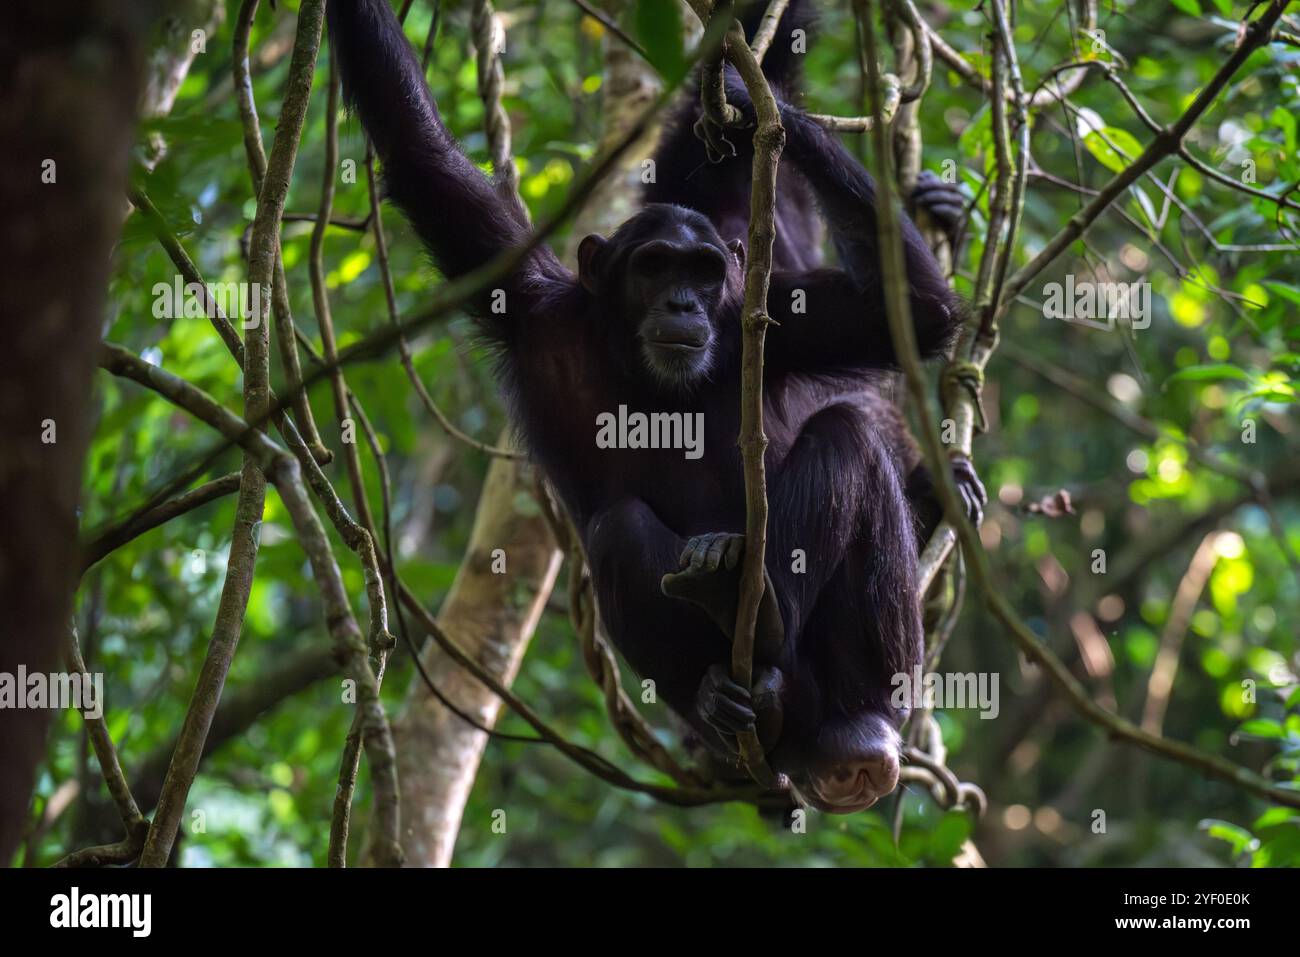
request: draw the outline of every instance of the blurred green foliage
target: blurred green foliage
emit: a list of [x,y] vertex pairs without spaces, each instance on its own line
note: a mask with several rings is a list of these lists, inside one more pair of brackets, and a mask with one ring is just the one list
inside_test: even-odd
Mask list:
[[[1243,467],[1269,473],[1297,461],[1296,376],[1300,374],[1300,269],[1271,203],[1228,190],[1185,165],[1166,162],[1136,188],[1033,284],[1002,324],[1003,338],[1157,424],[1159,439],[1139,437],[1079,395],[1049,383],[1003,353],[993,359],[985,394],[991,429],[975,449],[993,500],[983,532],[1004,592],[1057,654],[1090,663],[1081,673],[1096,697],[1139,719],[1172,601],[1198,542],[1216,523],[1194,524],[1198,514],[1221,513],[1225,537],[1182,644],[1163,732],[1285,779],[1300,780],[1298,489],[1278,490],[1274,522],[1256,503],[1215,511],[1244,489],[1188,455],[1189,438]],[[992,807],[979,823],[908,790],[901,843],[891,839],[892,804],[846,819],[814,815],[805,834],[793,834],[742,805],[680,810],[610,789],[549,748],[491,742],[465,813],[456,858],[461,865],[947,865],[969,834],[992,865],[1300,864],[1300,816],[1148,755],[1111,745],[1052,696],[972,595],[942,662],[944,670],[999,673],[1003,701],[998,721],[965,710],[940,714],[954,771],[986,789]],[[169,742],[181,722],[219,597],[235,501],[230,497],[140,537],[88,572],[79,594],[81,628],[92,670],[106,672],[109,726],[129,773]],[[189,805],[204,812],[206,831],[182,834],[183,864],[322,865],[340,749],[351,715],[333,678],[287,700],[206,760]],[[504,67],[523,195],[538,218],[554,209],[593,151],[599,127],[602,28],[564,0],[499,2],[510,29]],[[246,279],[239,243],[254,212],[229,74],[232,11],[192,68],[169,117],[148,124],[169,147],[144,184],[209,281]],[[348,372],[394,466],[395,549],[408,582],[436,609],[460,561],[487,461],[448,439],[423,413],[393,357]],[[1102,5],[1103,44],[1081,40],[1084,56],[1125,63],[1121,74],[1157,121],[1171,122],[1227,57],[1242,2],[1123,0]],[[127,512],[213,444],[205,429],[143,390],[100,377],[96,433],[85,471],[84,523],[87,529]],[[1275,45],[1255,54],[1187,140],[1191,151],[1235,179],[1250,161],[1258,188],[1276,193],[1300,179],[1295,115],[1300,106],[1300,49]],[[241,385],[235,366],[205,320],[153,318],[152,286],[175,272],[136,215],[126,221],[114,271],[106,337],[150,355],[237,409]],[[297,651],[327,641],[309,573],[277,497],[269,496],[247,622],[227,690],[245,688]],[[1095,190],[1150,140],[1117,91],[1094,73],[1065,107],[1045,109],[1033,126],[1036,167]],[[974,207],[957,282],[964,293],[983,246],[991,143],[988,106],[939,61],[920,116],[927,169],[955,160]],[[516,688],[573,739],[631,767],[584,672],[566,615],[552,610],[542,621]],[[413,342],[421,378],[462,429],[490,439],[504,422],[484,356],[461,318],[439,324]],[[73,714],[53,731],[36,809],[74,779],[90,789],[35,842],[29,861],[46,862],[102,834],[106,796]],[[344,346],[387,323],[372,235],[332,228],[324,244],[335,323]],[[1151,327],[1104,330],[1042,317],[1040,287],[1067,274],[1152,283]],[[486,162],[465,3],[446,2],[429,75],[445,119],[477,162]],[[843,4],[828,4],[807,56],[807,104],[820,113],[862,113],[854,31]],[[1021,2],[1015,31],[1027,87],[1073,54],[1065,4]],[[1031,177],[1015,267],[1037,253],[1084,201],[1074,191]],[[437,280],[404,222],[385,211],[400,308],[412,315]],[[321,184],[324,57],[287,211],[315,212]],[[966,4],[922,3],[922,15],[987,72],[984,17]],[[306,276],[310,223],[286,223],[282,240],[296,320],[318,342]],[[644,0],[633,29],[662,70],[681,69],[677,31],[661,28],[668,4]],[[340,156],[357,162],[356,184],[337,183],[336,216],[361,219],[368,209],[359,123],[345,121]],[[288,58],[255,73],[263,136],[271,143]],[[259,11],[252,48],[284,38],[297,4]],[[383,688],[391,711],[413,679],[409,659],[399,652]],[[1077,513],[1053,520],[1024,508],[1066,487]],[[311,394],[327,443],[339,448],[327,389]],[[423,45],[431,8],[417,0],[407,23],[412,42]],[[364,592],[356,562],[341,562],[360,609]],[[366,459],[367,493],[377,508],[379,477]],[[356,812],[363,823],[370,803],[363,771]],[[495,808],[508,810],[507,834],[491,830]],[[1096,548],[1107,555],[1107,576],[1093,574]],[[1094,632],[1107,653],[1087,658]],[[213,474],[238,467],[228,455]]]

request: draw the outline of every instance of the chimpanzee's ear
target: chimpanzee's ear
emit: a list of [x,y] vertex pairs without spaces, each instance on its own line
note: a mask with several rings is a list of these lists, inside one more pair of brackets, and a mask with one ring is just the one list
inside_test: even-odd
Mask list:
[[589,234],[581,240],[577,252],[579,279],[584,288],[593,293],[597,291],[601,270],[599,259],[601,253],[609,243],[603,236],[596,234]]
[[742,241],[738,239],[730,242],[727,245],[735,258],[740,271],[743,273],[745,268],[745,259],[746,257],[745,248]]

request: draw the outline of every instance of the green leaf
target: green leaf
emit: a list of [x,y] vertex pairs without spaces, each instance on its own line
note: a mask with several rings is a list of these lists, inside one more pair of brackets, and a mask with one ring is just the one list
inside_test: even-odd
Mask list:
[[930,856],[937,861],[951,861],[959,852],[971,829],[970,817],[963,811],[954,810],[947,812],[930,833]]
[[1273,807],[1264,812],[1251,826],[1257,831],[1261,831],[1269,827],[1291,823],[1300,818],[1300,812],[1290,808],[1280,807]]
[[1224,363],[1189,366],[1175,373],[1166,380],[1166,385],[1181,381],[1214,381],[1228,379],[1246,381],[1250,378],[1245,371],[1235,366]]
[[1273,110],[1270,116],[1270,120],[1283,130],[1288,153],[1295,153],[1297,143],[1297,122],[1295,116],[1287,109],[1280,106]]
[[982,150],[991,150],[992,144],[992,134],[991,111],[982,105],[974,117],[967,125],[958,138],[958,147],[964,155],[973,157],[979,155]]
[[1234,854],[1238,854],[1255,843],[1255,838],[1250,832],[1239,826],[1225,821],[1214,819],[1206,819],[1199,822],[1198,828],[1206,831],[1210,836],[1227,842],[1232,845]]
[[1202,9],[1198,0],[1171,0],[1171,3],[1179,10],[1191,16],[1198,17],[1202,16]]
[[1100,163],[1113,172],[1120,172],[1142,153],[1142,146],[1133,135],[1120,128],[1107,126],[1101,129],[1088,132],[1084,138],[1084,144],[1089,151]]
[[635,31],[651,63],[668,83],[677,83],[686,73],[686,59],[684,51],[684,31],[679,7],[675,0],[638,0],[635,13]]
[[1157,237],[1157,214],[1154,206],[1148,194],[1135,184],[1130,190],[1138,205],[1146,222],[1148,236],[1154,241]]
[[1289,284],[1274,280],[1264,280],[1262,283],[1265,287],[1274,292],[1279,296],[1295,304],[1300,305],[1300,288]]
[[1238,729],[1240,733],[1262,738],[1280,739],[1284,736],[1282,727],[1279,723],[1271,719],[1260,718],[1244,722]]

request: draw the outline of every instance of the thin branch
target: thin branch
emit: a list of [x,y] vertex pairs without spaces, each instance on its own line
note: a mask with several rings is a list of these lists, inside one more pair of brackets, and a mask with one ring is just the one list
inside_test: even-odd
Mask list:
[[[974,65],[944,40],[937,30],[922,19],[922,27],[929,39],[933,52],[966,83],[987,96],[993,94],[993,84],[988,78],[984,77]],[[1091,61],[1076,61],[1059,66],[1048,74],[1053,78],[1057,73],[1075,69],[1065,80],[1055,84],[1050,88],[1036,89],[1025,105],[1034,110],[1043,109],[1077,90],[1090,71]],[[1096,27],[1097,7],[1096,0],[1078,0],[1083,14],[1082,32],[1089,33]],[[1004,88],[1000,95],[1005,98],[1014,97],[1013,91]]]
[[[357,706],[365,712],[364,743],[374,783],[378,837],[375,849],[376,859],[387,866],[400,863],[396,769],[391,732],[378,695],[378,683],[367,659],[369,649],[352,614],[344,584],[326,533],[308,498],[299,460],[197,387],[115,345],[105,343],[100,363],[106,370],[146,386],[226,436],[244,449],[250,462],[243,476],[263,475],[275,485],[309,561],[324,607],[326,623],[338,657],[346,662],[349,675],[357,684]],[[182,730],[176,752],[185,752],[191,782],[217,701],[205,699],[203,737]],[[165,783],[154,828],[170,793]]]
[[752,52],[757,63],[761,64],[775,36],[779,23],[789,4],[789,0],[771,0],[755,32],[751,45]]
[[1165,715],[1171,697],[1181,651],[1194,611],[1217,560],[1216,549],[1219,533],[1211,532],[1202,539],[1177,587],[1159,642],[1157,654],[1148,679],[1141,725],[1143,730],[1153,735],[1161,735]]
[[124,865],[132,863],[139,857],[142,844],[141,839],[129,837],[121,841],[111,844],[89,847],[73,852],[54,864],[53,868],[87,868]]
[[[355,430],[349,435],[349,391],[342,368],[336,366],[329,375],[336,416],[341,431],[344,460],[359,521],[353,521],[323,474],[311,483],[333,523],[363,564],[371,614],[369,644],[376,688],[381,686],[389,652],[395,644],[388,630],[386,601],[375,545],[375,525],[366,494]],[[338,120],[340,88],[333,43],[330,47],[324,164],[319,212],[311,240],[309,267],[312,293],[326,361],[335,361],[337,350],[323,264],[324,225],[331,219],[338,154]],[[360,760],[366,710],[358,708],[345,739],[333,809],[327,857],[330,866],[345,867],[352,800]],[[378,222],[377,210],[372,210],[372,217]]]
[[[166,223],[143,189],[133,186],[128,189],[128,199],[137,208],[188,285],[193,285],[203,292],[202,306],[212,325],[242,371],[245,366],[245,351],[243,342],[233,324],[225,314],[220,303],[211,297],[206,283],[176,234]],[[281,403],[272,390],[270,394],[271,420],[283,431],[287,420],[283,410],[291,404],[296,410],[306,393],[305,389],[299,389],[292,403]],[[145,512],[162,506],[167,499],[156,495],[146,506],[129,517],[123,524],[139,520]],[[321,464],[328,464],[334,455],[317,440],[316,445],[311,448],[312,457]],[[280,263],[277,259],[277,282],[285,285]],[[183,484],[188,484],[192,470]],[[168,493],[180,491],[169,487]],[[200,467],[199,474],[208,469]]]
[[[754,107],[756,124],[753,134],[752,179],[741,324],[742,339],[739,447],[742,455],[746,505],[745,547],[741,570],[739,599],[731,655],[731,678],[744,689],[752,686],[753,650],[759,607],[763,594],[768,508],[764,454],[768,444],[763,424],[763,355],[766,330],[771,320],[766,308],[775,234],[776,181],[779,158],[786,139],[779,108],[760,65],[745,39],[743,29],[733,19],[730,3],[712,11],[707,0],[692,0],[692,7],[706,26],[716,17],[726,17],[729,24],[723,51],[742,79]],[[767,788],[780,789],[784,783],[768,766],[755,729],[737,733],[740,756],[752,777]],[[714,110],[714,120],[737,110],[726,103],[722,89],[716,91],[723,98],[710,107],[708,90],[702,91],[706,110]]]
[[1261,17],[1245,26],[1241,43],[1194,99],[1177,121],[1157,134],[1134,162],[1118,173],[1100,190],[1095,198],[1071,218],[1065,227],[1054,236],[1032,260],[1009,278],[1005,290],[1005,297],[1013,297],[1022,291],[1034,277],[1084,233],[1108,205],[1118,199],[1129,186],[1161,160],[1183,148],[1184,139],[1191,128],[1217,98],[1224,87],[1253,52],[1267,42],[1271,31],[1286,6],[1286,0],[1272,0]]
[[237,491],[240,486],[240,473],[232,472],[167,501],[141,515],[124,522],[116,523],[99,531],[83,543],[81,570],[82,574],[113,551],[123,546],[141,535],[197,508]]
[[[326,225],[332,214],[339,154],[338,141],[338,123],[340,83],[335,64],[335,54],[331,43],[329,54],[329,75],[327,79],[326,130],[320,204],[310,243],[309,271],[312,296],[325,359],[333,363],[337,357],[337,349],[324,268],[324,244]],[[342,368],[334,368],[329,376],[335,412],[342,436],[343,457],[359,522],[366,530],[374,529],[373,519],[366,495],[357,442],[354,433],[349,441],[348,390]]]
[[228,349],[236,356],[237,361],[242,369],[244,362],[244,346],[238,331],[224,314],[220,306],[212,297],[197,268],[177,236],[167,225],[160,213],[144,191],[133,184],[127,190],[128,200],[137,210],[179,272],[187,286],[195,287],[201,296],[199,303]]
[[[994,616],[1004,625],[1025,657],[1040,667],[1082,717],[1104,729],[1113,738],[1126,741],[1162,757],[1182,763],[1215,778],[1224,780],[1256,796],[1289,807],[1300,808],[1300,789],[1277,785],[1253,771],[1180,742],[1167,740],[1149,733],[1097,704],[1061,661],[1022,620],[997,586],[977,532],[965,516],[952,475],[946,467],[944,450],[925,398],[925,381],[910,320],[899,232],[882,133],[877,146],[878,180],[883,194],[878,222],[884,267],[887,311],[892,338],[918,419],[921,442],[948,524],[956,529],[970,573]],[[1263,20],[1280,15],[1282,3],[1276,0]],[[1212,81],[1197,102],[1212,88],[1222,87]],[[869,61],[875,63],[873,44]],[[873,76],[873,87],[878,87],[878,78]]]
[[[328,220],[328,226],[354,232],[365,232],[370,228],[369,219],[361,219],[341,217],[333,217]],[[319,221],[316,213],[285,213],[281,221],[285,223],[294,222],[309,222],[314,224]]]
[[396,342],[400,361],[413,388],[424,407],[448,436],[484,454],[511,460],[521,460],[527,457],[525,453],[500,447],[474,437],[458,428],[435,402],[416,369],[408,341],[404,333],[394,287],[386,239],[379,210],[378,178],[375,171],[373,150],[368,147],[366,157],[367,180],[372,208],[373,233],[376,241],[376,253],[390,321],[397,334]]
[[[232,546],[216,624],[165,781],[162,796],[141,855],[141,866],[163,866],[169,857],[215,710],[238,642],[252,582],[257,546],[257,530],[262,518],[268,461],[258,462],[251,452],[245,459]],[[293,54],[279,128],[263,178],[250,248],[250,280],[256,287],[270,288],[278,258],[278,231],[309,98],[324,16],[324,0],[305,0],[300,8]],[[246,418],[257,420],[268,414],[271,405],[269,347],[270,303],[260,302],[256,326],[250,330],[245,345],[245,375],[244,394]],[[146,364],[145,379],[155,387],[165,382],[175,399],[187,392],[180,380],[167,382],[167,373]],[[139,358],[111,347],[105,352],[112,371],[133,367]],[[239,419],[217,406],[235,425],[245,442],[263,434],[240,427]],[[236,55],[237,87],[241,56]]]
[[[1112,178],[1030,262],[1008,277],[999,296],[998,311],[1003,311],[1027,286],[1030,281],[1073,242],[1081,237],[1090,225],[1140,177],[1162,159],[1177,152],[1190,128],[1209,107],[1249,55],[1264,42],[1285,5],[1284,0],[1273,0],[1262,17],[1246,26],[1241,44],[1201,90],[1178,121],[1153,139],[1138,159]],[[959,449],[968,450],[978,402],[971,391],[951,389],[946,397],[945,410],[957,425]],[[968,383],[979,377],[997,343],[993,337],[965,335],[958,346],[958,354],[969,348],[969,354],[954,372],[966,374]],[[944,521],[931,538],[922,556],[922,580],[926,583],[932,579],[956,540],[952,526]],[[990,321],[996,321],[997,311],[987,314]]]
[[[115,747],[103,716],[104,701],[93,702],[101,712],[99,718],[87,714],[85,695],[83,693],[81,713],[90,740],[110,795],[117,809],[128,840],[133,842],[138,852],[148,830],[148,823],[143,816],[126,779]],[[89,678],[89,673],[82,656],[75,623],[70,623],[67,638],[66,656],[71,671],[85,680]]]
[[642,46],[638,43],[615,22],[605,14],[591,5],[587,0],[571,0],[574,4],[587,16],[601,24],[604,29],[617,38],[635,52],[643,59],[650,63],[650,58]]
[[670,787],[640,782],[594,752],[568,741],[555,731],[520,698],[449,637],[415,595],[398,579],[398,598],[445,653],[457,664],[486,686],[527,723],[545,740],[588,772],[613,786],[633,792],[645,794],[670,805],[688,807],[733,801],[743,801],[762,804],[771,792],[756,792],[753,787],[720,787],[700,788]]
[[[307,391],[302,386],[302,376],[295,338],[295,328],[280,247],[278,220],[275,230],[275,257],[273,270],[265,283],[253,287],[270,291],[277,332],[277,340],[295,416],[304,433],[306,443],[317,461],[328,464],[333,455],[321,441],[311,409]],[[233,43],[234,82],[249,169],[255,195],[261,196],[267,171],[267,163],[248,65],[250,35],[259,0],[243,0],[237,17]],[[267,321],[267,311],[263,308],[259,321]]]

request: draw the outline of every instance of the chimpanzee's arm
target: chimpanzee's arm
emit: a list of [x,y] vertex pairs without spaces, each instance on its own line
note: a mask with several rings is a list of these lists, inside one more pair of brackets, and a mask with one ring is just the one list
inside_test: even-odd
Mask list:
[[[871,177],[835,137],[794,107],[782,105],[782,122],[788,136],[782,160],[795,166],[815,191],[838,252],[842,269],[820,269],[802,273],[774,273],[769,294],[769,313],[781,324],[770,331],[772,359],[797,368],[837,363],[896,366],[884,305],[884,283],[877,240],[876,189]],[[900,210],[900,222],[911,312],[920,353],[924,359],[942,355],[960,327],[964,306],[949,286],[931,250],[910,218]]]
[[[486,264],[506,250],[525,244],[530,232],[512,193],[496,190],[475,165],[463,155],[442,122],[416,56],[387,0],[328,0],[329,40],[338,56],[346,102],[355,107],[382,160],[385,181],[391,199],[400,206],[446,276],[456,278]],[[506,316],[523,319],[547,283],[572,281],[550,251],[540,247],[504,287],[507,293]],[[479,307],[485,318],[502,318],[483,307]]]

